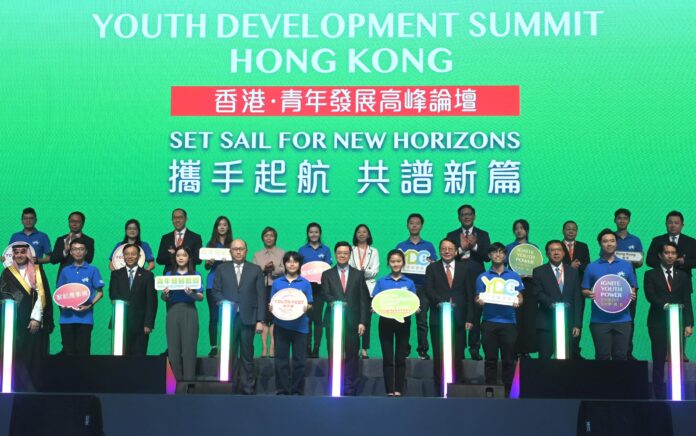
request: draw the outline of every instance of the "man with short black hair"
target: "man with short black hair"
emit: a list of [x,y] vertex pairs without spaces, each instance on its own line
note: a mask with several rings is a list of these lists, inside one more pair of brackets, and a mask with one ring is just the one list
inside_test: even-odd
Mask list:
[[[590,258],[588,245],[576,239],[578,232],[578,226],[576,222],[572,220],[567,220],[562,227],[563,238],[562,243],[564,254],[563,261],[564,265],[567,265],[574,269],[578,272],[579,281],[582,283],[585,270],[590,262]],[[571,356],[575,359],[582,359],[580,343],[582,335],[582,329],[577,337],[573,337],[571,343]],[[581,311],[584,315],[585,307],[585,300],[581,299]]]
[[181,208],[177,208],[172,211],[171,217],[174,230],[163,235],[161,239],[156,260],[158,264],[164,266],[163,275],[173,269],[173,256],[177,248],[182,246],[190,249],[192,254],[194,265],[202,264],[199,258],[199,253],[202,246],[202,240],[200,235],[187,228],[187,214],[185,210]]
[[34,259],[32,259],[32,263],[37,264],[45,264],[50,262],[51,248],[50,240],[46,233],[37,230],[35,226],[37,222],[37,217],[36,212],[33,208],[29,207],[22,210],[21,221],[23,226],[23,230],[12,235],[9,241],[9,245],[16,242],[25,242],[33,248],[35,255]]
[[58,237],[54,244],[54,248],[50,256],[50,262],[53,264],[59,264],[58,277],[64,268],[69,265],[73,264],[75,260],[71,253],[70,245],[72,241],[79,238],[84,246],[86,255],[82,260],[87,262],[88,264],[92,262],[94,257],[95,243],[92,238],[83,233],[83,228],[85,221],[85,215],[79,211],[70,212],[68,219],[70,232],[68,234]]

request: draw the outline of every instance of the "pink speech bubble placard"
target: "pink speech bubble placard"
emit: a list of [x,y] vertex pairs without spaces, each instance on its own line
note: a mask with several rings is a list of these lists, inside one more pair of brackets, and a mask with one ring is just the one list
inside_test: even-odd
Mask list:
[[301,272],[301,276],[313,283],[321,284],[321,276],[323,272],[331,268],[331,267],[328,263],[321,261],[313,261],[302,265]]
[[59,306],[65,308],[76,308],[89,300],[90,294],[90,289],[86,286],[80,283],[68,283],[58,288],[53,295],[53,301]]

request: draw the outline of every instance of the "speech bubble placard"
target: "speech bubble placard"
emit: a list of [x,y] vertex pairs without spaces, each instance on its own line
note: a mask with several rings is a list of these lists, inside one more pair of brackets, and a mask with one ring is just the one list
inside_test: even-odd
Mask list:
[[481,277],[486,289],[483,293],[478,294],[478,297],[487,304],[495,304],[509,306],[513,306],[518,300],[519,291],[517,290],[521,284],[517,280],[511,279],[506,280],[500,277],[495,277],[491,279],[487,277]]
[[401,273],[424,275],[427,267],[430,263],[431,257],[431,253],[426,250],[422,250],[418,251],[414,249],[409,249],[404,252],[405,262]]
[[272,314],[280,320],[289,321],[295,320],[301,317],[305,312],[305,307],[307,306],[308,302],[306,295],[302,291],[292,288],[285,288],[275,293],[271,299],[270,303],[272,307]]
[[594,300],[594,304],[601,310],[607,313],[618,313],[626,309],[629,305],[631,301],[631,287],[625,278],[614,274],[609,274],[601,277],[596,281],[592,289],[595,295]]
[[183,290],[187,288],[192,289],[201,289],[201,276],[197,275],[172,275],[168,276],[155,276],[155,288],[157,291],[161,291],[168,287],[170,291],[175,290]]
[[[111,261],[115,269],[119,269],[125,267],[126,265],[123,255],[123,250],[126,244],[120,244],[114,251]],[[137,263],[140,268],[144,267],[146,261],[146,257],[143,248],[138,246],[139,250],[139,258]]]
[[232,261],[231,253],[229,248],[222,248],[202,247],[199,251],[199,259],[203,260],[226,261]]
[[323,272],[331,268],[331,267],[328,263],[321,261],[312,261],[302,265],[301,270],[301,276],[309,281],[308,282],[321,284],[321,277]]
[[523,277],[531,277],[532,275],[533,269],[543,264],[543,257],[541,251],[533,245],[529,244],[519,244],[512,249],[508,257],[508,262],[511,269]]
[[68,283],[58,288],[53,295],[53,300],[57,306],[65,308],[76,308],[88,301],[91,293],[89,288],[85,285],[81,283]]
[[374,312],[385,318],[393,319],[403,324],[406,318],[410,316],[418,310],[420,303],[418,296],[413,292],[405,288],[393,289],[380,292],[372,299],[372,308]]
[[35,251],[33,247],[30,243],[21,241],[17,241],[7,246],[3,253],[4,259],[3,266],[6,268],[12,265],[13,261],[13,254],[12,250],[14,245],[29,245],[30,252],[32,257],[36,257]]

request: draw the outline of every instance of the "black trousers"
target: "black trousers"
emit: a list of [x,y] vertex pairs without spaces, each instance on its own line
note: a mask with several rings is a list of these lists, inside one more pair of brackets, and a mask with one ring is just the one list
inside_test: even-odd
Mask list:
[[478,353],[481,346],[482,335],[481,322],[482,312],[483,308],[479,305],[471,302],[469,303],[474,305],[472,309],[473,313],[473,318],[472,327],[468,333],[468,346],[471,354]]
[[[343,353],[344,370],[343,377],[343,395],[348,396],[352,396],[356,395],[359,381],[359,336],[357,332],[357,326],[348,326],[344,324],[343,331],[343,344],[344,342]],[[332,359],[332,335],[333,329],[331,316],[327,316],[326,320],[327,326],[327,347],[329,350],[329,365],[331,369]]]
[[406,365],[406,358],[409,352],[409,343],[411,323],[411,317],[406,318],[404,323],[400,323],[396,320],[380,317],[378,327],[383,359],[383,371],[386,393],[404,392],[405,385]]
[[231,363],[232,379],[235,383],[237,391],[246,394],[254,394],[255,384],[254,362],[253,357],[254,353],[253,344],[255,332],[255,325],[246,325],[242,323],[239,316],[235,316],[234,318],[231,342]]
[[77,355],[81,356],[90,355],[91,349],[91,334],[93,326],[90,324],[60,324],[63,350],[63,354],[68,355]]
[[[635,328],[635,324],[634,322],[636,314],[637,307],[637,303],[638,299],[637,299],[630,302],[629,307],[629,311],[631,315],[631,330],[629,334],[628,352],[628,356],[632,356],[633,352],[633,340]],[[636,288],[636,293],[638,290]]]
[[[580,334],[576,337],[572,337],[570,341],[571,347],[571,357],[574,359],[579,359],[581,356],[581,349],[580,344],[582,336],[583,329],[581,329]],[[583,315],[583,319],[585,319],[584,315],[585,309],[586,299],[582,298],[580,302],[581,306],[581,312]]]
[[210,346],[212,347],[217,345],[218,335],[219,309],[219,307],[211,297],[210,289],[206,289],[206,299],[209,311],[209,321],[208,325],[209,339]]
[[[293,394],[300,395],[304,394],[305,372],[306,348],[307,334],[281,327],[277,325],[274,327],[275,357],[274,361],[275,367],[275,381],[277,393],[286,395]],[[292,374],[291,376],[290,357],[290,352],[292,348]]]
[[531,278],[522,278],[525,288],[523,304],[516,309],[516,322],[518,334],[516,345],[516,353],[521,354],[528,354],[538,351],[536,324],[536,319],[538,308],[537,298],[534,291],[534,286]]
[[[360,338],[361,345],[360,349],[368,350],[370,347],[371,327],[372,315],[372,311],[367,318],[367,323],[365,326],[365,330],[364,334]],[[372,298],[370,298],[370,307],[371,305]]]
[[669,341],[668,336],[668,330],[664,328],[659,328],[649,327],[648,330],[651,342],[651,349],[653,365],[652,368],[652,379],[654,392],[656,399],[666,399],[666,391],[664,377],[666,359],[668,352],[668,345]]
[[622,322],[620,323],[598,323],[590,324],[590,328],[596,353],[596,360],[627,360],[629,336],[631,331],[631,322]]
[[497,323],[485,321],[481,324],[482,336],[482,344],[485,357],[485,364],[484,368],[485,380],[487,384],[493,384],[497,383],[497,364],[499,351],[502,362],[502,381],[508,391],[512,384],[515,368],[515,343],[517,339],[517,329],[515,324],[509,323]]
[[[438,324],[434,324],[433,316],[439,316],[431,313],[430,334],[433,353],[433,371],[435,387],[438,396],[442,396],[443,359],[442,352],[442,329],[438,319]],[[453,358],[454,382],[460,382],[463,378],[462,360],[465,358],[464,353],[466,346],[466,330],[464,325],[460,325],[453,321],[453,338],[454,342],[453,347]]]
[[429,325],[428,320],[428,315],[430,304],[430,302],[426,294],[424,285],[416,285],[417,296],[419,297],[421,311],[415,314],[417,326],[417,351],[419,354],[428,352],[429,348],[428,339],[428,329]]
[[127,330],[125,334],[125,355],[134,356],[145,356],[147,353],[147,349],[150,335],[144,333],[144,325],[139,325],[138,327]]
[[325,299],[321,289],[321,285],[312,282],[312,295],[313,299],[312,308],[307,314],[309,318],[309,332],[307,336],[307,352],[319,352],[325,323],[324,318],[324,311]]

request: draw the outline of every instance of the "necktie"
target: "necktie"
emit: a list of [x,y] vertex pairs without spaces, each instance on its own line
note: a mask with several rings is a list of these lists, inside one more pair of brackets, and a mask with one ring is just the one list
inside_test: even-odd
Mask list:
[[241,275],[241,264],[236,264],[235,267],[235,273],[237,281],[237,285],[241,284],[240,283]]
[[568,249],[569,255],[571,261],[573,260],[574,250],[574,242],[570,242],[568,245]]
[[668,268],[666,271],[667,275],[667,279],[668,291],[671,292],[672,292],[672,284],[673,280],[672,276],[672,272],[671,268]]
[[346,293],[346,281],[345,270],[344,268],[340,270],[341,272],[341,283],[344,294]]
[[671,242],[677,244],[677,236],[673,235],[669,238],[671,238]]
[[561,267],[555,267],[555,273],[556,279],[562,294],[563,290],[564,283],[560,268]]
[[182,232],[177,232],[177,234],[175,244],[177,248],[180,247],[183,241],[183,237]]
[[133,269],[129,269],[128,275],[129,281],[129,289],[132,289],[132,287],[134,279],[134,271]]
[[447,264],[445,265],[446,269],[446,274],[449,287],[451,288],[453,283],[453,278],[451,270],[451,265]]

